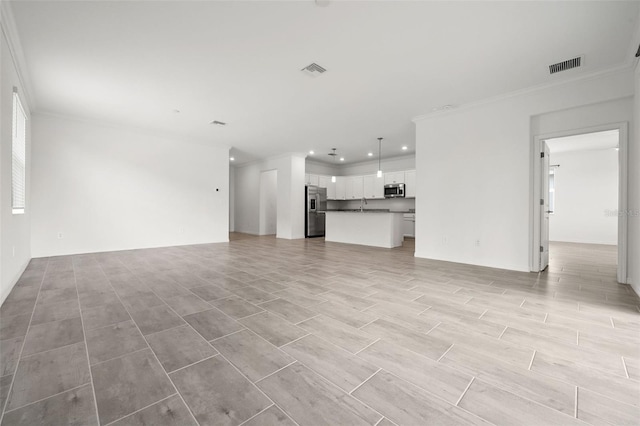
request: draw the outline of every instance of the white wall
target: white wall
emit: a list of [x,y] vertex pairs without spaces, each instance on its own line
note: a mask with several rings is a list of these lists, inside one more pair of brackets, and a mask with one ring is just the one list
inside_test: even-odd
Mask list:
[[[31,125],[29,104],[17,70],[14,64],[14,59],[4,32],[2,31],[0,51],[1,63],[0,72],[2,76],[0,86],[0,219],[0,304],[9,294],[31,258],[31,234],[30,219],[32,214],[31,191]],[[17,89],[27,116],[26,147],[26,207],[24,215],[12,215],[12,137],[13,89],[14,85]],[[4,28],[6,16],[2,15]]]
[[260,230],[259,235],[275,235],[277,231],[277,176],[278,178],[277,170],[270,170],[268,171],[262,171],[260,178],[260,203],[259,208],[260,216],[259,220]]
[[[531,121],[533,116],[628,97],[633,93],[631,70],[617,72],[510,95],[445,113],[430,115],[416,120],[416,169],[418,182],[416,200],[416,256],[421,257],[524,271],[529,271],[530,193],[530,148],[534,133]],[[580,128],[590,125],[590,117],[582,117]],[[476,247],[475,240],[480,240],[480,245]]]
[[[394,158],[382,159],[381,164],[383,172],[390,172],[410,170],[415,170],[415,158],[414,154],[409,156],[395,157]],[[378,161],[376,160],[367,161],[353,164],[348,164],[340,167],[340,176],[358,175],[375,174],[378,169]]]
[[34,115],[33,121],[32,218],[32,248],[34,257],[139,248],[228,241],[229,188],[228,148],[184,139],[171,139],[114,126],[104,125],[45,115]]
[[231,166],[229,168],[229,231],[234,233],[235,229],[235,192],[236,194],[235,187],[235,168]]
[[340,167],[338,164],[334,165],[323,163],[307,158],[305,162],[305,173],[310,174],[314,174],[331,176],[336,175],[336,176],[341,175]]
[[632,286],[636,293],[640,295],[640,61],[636,60],[634,79],[634,90],[633,112],[634,122],[630,132],[629,155],[628,162],[629,166],[628,193],[628,207],[629,211],[628,228],[628,281]]
[[551,163],[561,165],[555,169],[555,211],[550,216],[550,241],[617,245],[618,218],[615,214],[605,215],[606,211],[618,211],[618,152],[614,149],[598,150],[573,151],[551,154],[550,159]]
[[267,170],[277,170],[277,237],[288,239],[304,238],[304,220],[305,206],[304,201],[305,171],[305,155],[294,153],[270,158],[263,160],[241,165],[235,167],[236,179],[235,231],[258,235],[260,231],[259,221],[260,197],[260,180],[261,172]]

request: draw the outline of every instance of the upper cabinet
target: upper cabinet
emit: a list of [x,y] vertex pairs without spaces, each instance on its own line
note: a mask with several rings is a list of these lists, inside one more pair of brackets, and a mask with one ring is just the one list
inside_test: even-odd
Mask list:
[[415,170],[385,173],[383,177],[378,178],[375,174],[363,176],[336,176],[336,182],[331,182],[331,176],[327,176],[310,174],[305,174],[305,180],[307,185],[314,185],[327,189],[327,200],[357,200],[363,197],[369,199],[384,199],[384,184],[405,183],[405,198],[415,198],[416,190],[416,174]]
[[405,183],[405,174],[404,170],[399,172],[393,172],[385,173],[384,176],[384,184]]
[[345,200],[346,198],[346,179],[348,178],[339,176],[337,178],[336,176],[335,191],[335,200]]
[[405,171],[405,198],[416,198],[416,170]]
[[345,199],[349,200],[350,199],[361,199],[363,196],[363,176],[350,176],[345,178],[346,182]]
[[378,178],[377,175],[367,175],[363,177],[363,196],[368,199],[384,199],[384,178],[382,177]]

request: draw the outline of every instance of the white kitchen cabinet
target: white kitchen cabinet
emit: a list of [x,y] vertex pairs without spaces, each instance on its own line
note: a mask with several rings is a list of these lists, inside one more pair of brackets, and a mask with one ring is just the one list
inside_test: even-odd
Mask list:
[[363,196],[368,199],[384,199],[384,181],[383,177],[377,177],[377,175],[367,175],[363,177]]
[[308,174],[305,174],[305,185],[309,185],[310,183],[310,174],[306,173]]
[[415,213],[410,213],[412,214],[404,214],[403,217],[403,235],[406,237],[415,237]]
[[319,184],[319,177],[318,175],[310,174],[309,177],[309,184],[311,185],[318,186]]
[[349,200],[356,199],[361,199],[363,196],[363,176],[350,176],[346,178],[345,199]]
[[384,176],[384,184],[405,183],[405,174],[404,170],[399,172],[393,172],[385,173]]
[[336,183],[331,182],[330,177],[326,188],[327,190],[327,200],[336,200]]
[[319,176],[318,179],[318,186],[321,188],[328,188],[328,186],[330,182],[330,177],[328,176]]
[[336,178],[335,187],[335,200],[345,200],[346,198],[346,178],[341,176],[337,176]]
[[405,171],[405,198],[415,198],[416,194],[416,170],[411,170],[409,171]]

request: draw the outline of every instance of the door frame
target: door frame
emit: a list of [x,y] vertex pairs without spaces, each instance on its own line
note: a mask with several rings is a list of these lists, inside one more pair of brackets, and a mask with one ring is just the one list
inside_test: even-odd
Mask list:
[[628,244],[627,240],[628,218],[625,213],[628,207],[628,122],[613,123],[544,134],[534,135],[531,141],[530,154],[531,159],[530,190],[530,245],[529,249],[530,259],[530,272],[539,272],[540,258],[540,235],[542,218],[539,203],[541,196],[541,177],[542,167],[540,159],[541,147],[541,141],[549,139],[613,130],[619,130],[618,170],[618,238],[617,279],[619,283],[630,283],[627,276]]

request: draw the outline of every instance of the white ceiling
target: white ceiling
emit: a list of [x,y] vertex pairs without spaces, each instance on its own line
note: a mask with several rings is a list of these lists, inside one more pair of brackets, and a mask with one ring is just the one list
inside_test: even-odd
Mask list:
[[[628,60],[640,5],[638,1],[618,2],[469,2],[331,1],[327,7],[317,7],[313,1],[192,1],[103,1],[15,1],[12,6],[34,92],[36,110],[130,125],[229,145],[238,162],[289,152],[315,150],[315,160],[327,161],[330,148],[336,147],[347,163],[366,160],[368,150],[377,154],[377,136],[384,136],[383,157],[415,152],[415,139],[412,118],[447,104],[460,105],[520,89],[570,78],[623,64]],[[585,67],[550,76],[547,65],[585,54]],[[299,70],[314,61],[329,70],[318,78],[310,78]],[[229,123],[225,128],[208,124],[213,119]],[[407,145],[409,150],[401,153],[400,146]]]
[[551,139],[546,141],[549,146],[550,153],[557,153],[575,151],[614,149],[619,145],[619,134],[618,130],[598,132]]

